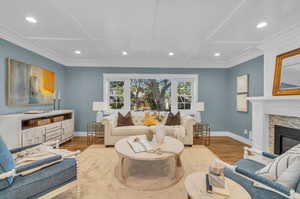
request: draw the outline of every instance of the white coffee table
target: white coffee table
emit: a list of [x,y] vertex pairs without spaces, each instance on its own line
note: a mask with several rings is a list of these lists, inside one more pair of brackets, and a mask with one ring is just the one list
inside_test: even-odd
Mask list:
[[[196,172],[186,177],[185,182],[185,189],[187,193],[188,197],[188,199],[223,199],[225,198],[214,194],[207,193],[206,188],[206,173],[204,172]],[[228,178],[225,178],[226,181],[228,185],[230,195],[229,199],[251,199],[251,197],[247,191],[241,186],[239,184]]]
[[[125,185],[136,189],[143,190],[158,190],[166,188],[178,182],[182,177],[184,173],[183,168],[181,161],[180,156],[184,149],[184,146],[182,142],[172,137],[166,136],[162,144],[158,144],[154,142],[150,142],[151,145],[155,147],[159,147],[163,154],[150,153],[146,152],[135,153],[127,142],[127,138],[122,139],[118,141],[115,145],[115,149],[119,156],[119,161],[116,167],[115,174],[121,183]],[[152,171],[154,176],[147,177],[139,176],[134,178],[134,180],[129,180],[130,176],[129,170],[139,170],[139,168],[130,168],[130,164],[127,163],[130,161],[135,161],[135,167],[145,167],[145,162],[147,166],[146,173],[151,174]],[[159,167],[159,164],[164,164],[164,161],[168,161],[168,165],[171,167],[167,169],[168,176],[163,178],[162,176],[158,176],[154,175],[156,167]],[[145,135],[140,136],[135,136],[141,138],[145,137]],[[143,184],[145,185],[143,188]]]

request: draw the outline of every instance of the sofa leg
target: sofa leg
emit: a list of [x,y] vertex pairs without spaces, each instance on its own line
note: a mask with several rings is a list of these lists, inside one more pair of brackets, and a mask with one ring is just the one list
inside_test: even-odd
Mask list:
[[194,145],[190,144],[188,144],[183,146],[187,147],[192,147]]

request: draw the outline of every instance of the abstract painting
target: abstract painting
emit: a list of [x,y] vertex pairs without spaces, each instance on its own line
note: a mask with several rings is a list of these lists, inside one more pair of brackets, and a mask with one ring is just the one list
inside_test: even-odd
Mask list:
[[8,79],[7,86],[7,105],[45,105],[53,103],[53,99],[55,95],[56,85],[56,76],[55,72],[41,67],[31,65],[12,59],[8,59],[8,74],[7,81]]

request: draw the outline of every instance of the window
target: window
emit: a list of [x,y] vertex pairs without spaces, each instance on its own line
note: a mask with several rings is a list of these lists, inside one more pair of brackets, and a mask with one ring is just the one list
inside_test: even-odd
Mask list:
[[180,110],[190,110],[192,105],[192,83],[188,81],[179,81],[177,85],[177,108]]
[[130,99],[131,105],[130,109],[134,111],[156,110],[159,111],[170,111],[171,109],[171,81],[168,79],[161,80],[151,79],[131,79],[130,82]]
[[193,105],[197,100],[198,75],[189,75],[157,74],[104,74],[104,99],[108,105],[111,111],[117,110],[147,111],[145,110],[162,111],[171,111],[176,112],[177,110],[184,111],[189,111],[193,112]]
[[124,81],[110,81],[109,84],[110,85],[109,88],[109,108],[112,109],[122,109],[124,106]]

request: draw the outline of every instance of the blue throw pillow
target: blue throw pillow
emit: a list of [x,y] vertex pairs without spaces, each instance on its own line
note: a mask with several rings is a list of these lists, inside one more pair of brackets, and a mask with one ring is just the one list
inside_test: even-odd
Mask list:
[[300,193],[300,181],[297,186],[295,191],[298,193]]
[[[10,171],[13,169],[15,169],[15,162],[12,156],[12,155],[8,149],[5,143],[1,137],[0,135],[0,174]],[[0,190],[7,188],[9,185],[13,183],[13,177],[8,177],[8,178],[1,180],[0,181]]]

